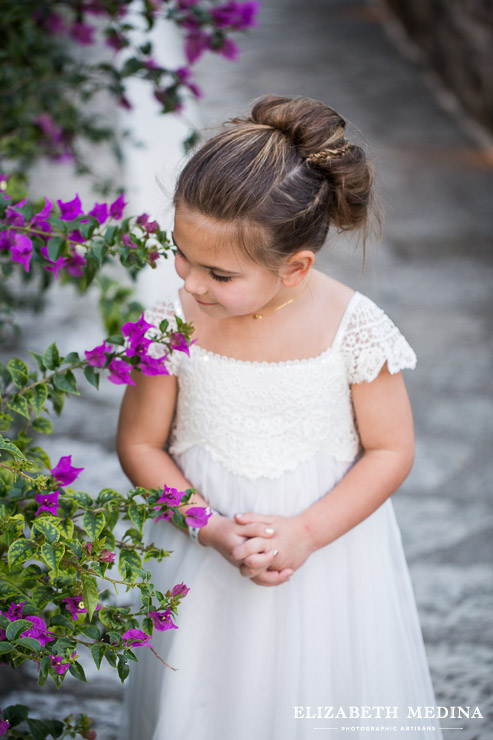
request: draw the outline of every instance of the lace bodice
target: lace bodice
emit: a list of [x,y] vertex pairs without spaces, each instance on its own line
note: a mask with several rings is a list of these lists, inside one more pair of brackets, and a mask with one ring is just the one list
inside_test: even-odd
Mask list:
[[[179,386],[177,404],[168,445],[169,454],[180,454],[196,444],[205,448],[214,460],[221,462],[232,473],[252,479],[263,477],[276,478],[307,460],[323,445],[337,460],[352,462],[361,450],[351,395],[350,384],[373,381],[386,361],[391,374],[405,368],[415,368],[415,353],[390,318],[368,297],[356,291],[346,309],[332,345],[315,358],[274,362],[243,361],[208,351],[194,343],[190,348],[190,358],[181,352],[174,351],[167,364],[170,373],[177,375]],[[146,310],[145,319],[156,326],[166,317],[175,329],[175,315],[185,319],[180,299],[178,293]],[[152,344],[149,353],[156,358],[165,353],[162,345]],[[149,336],[155,336],[159,330],[149,330]]]

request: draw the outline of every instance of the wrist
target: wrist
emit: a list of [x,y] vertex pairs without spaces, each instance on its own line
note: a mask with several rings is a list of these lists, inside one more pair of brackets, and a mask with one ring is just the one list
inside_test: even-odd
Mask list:
[[212,546],[212,539],[211,535],[219,519],[223,518],[219,512],[207,506],[206,511],[213,513],[208,517],[207,522],[203,527],[197,528],[189,527],[189,535],[193,542],[202,546],[207,547]]
[[324,545],[318,541],[316,522],[311,514],[310,510],[307,509],[296,516],[300,531],[300,536],[307,548],[313,553]]

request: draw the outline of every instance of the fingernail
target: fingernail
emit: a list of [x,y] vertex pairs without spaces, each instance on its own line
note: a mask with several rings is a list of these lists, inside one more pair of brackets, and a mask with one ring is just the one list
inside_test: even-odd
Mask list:
[[274,528],[270,527],[268,527],[264,529],[264,532],[268,534],[274,534],[275,531]]

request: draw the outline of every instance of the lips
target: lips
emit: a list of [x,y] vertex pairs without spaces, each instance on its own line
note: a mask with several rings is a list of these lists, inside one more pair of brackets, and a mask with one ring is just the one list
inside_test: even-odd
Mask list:
[[210,303],[198,300],[199,299],[195,298],[196,302],[197,302],[202,305],[215,305],[214,303]]

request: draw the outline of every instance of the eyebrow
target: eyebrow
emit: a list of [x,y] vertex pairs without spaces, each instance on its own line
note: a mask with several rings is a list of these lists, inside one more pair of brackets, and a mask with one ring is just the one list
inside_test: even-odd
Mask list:
[[[214,266],[202,264],[198,266],[213,270],[215,270],[233,275],[239,275],[242,273],[228,270],[221,267]],[[186,256],[182,249],[177,243],[173,232],[171,232],[172,239],[174,244],[185,257]]]

